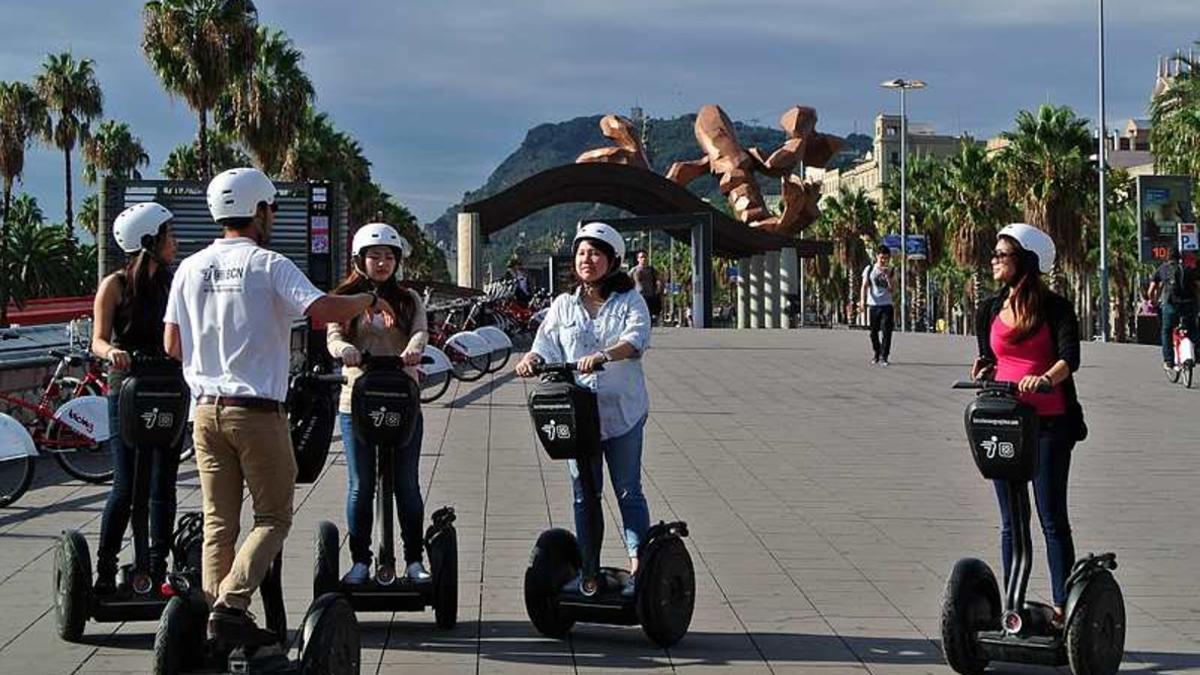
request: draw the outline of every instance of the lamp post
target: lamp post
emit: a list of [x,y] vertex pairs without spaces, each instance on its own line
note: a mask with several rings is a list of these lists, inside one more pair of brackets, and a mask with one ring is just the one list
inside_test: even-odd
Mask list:
[[1098,0],[1099,99],[1098,167],[1099,175],[1099,222],[1100,240],[1099,263],[1100,285],[1099,311],[1100,323],[1100,342],[1107,342],[1109,329],[1109,275],[1107,249],[1106,169],[1106,149],[1105,84],[1104,17],[1104,0]]
[[901,285],[900,289],[901,303],[901,332],[906,332],[908,323],[907,284],[907,224],[906,179],[907,131],[906,114],[906,90],[911,89],[922,89],[926,87],[926,82],[919,80],[909,80],[898,78],[881,83],[882,87],[890,89],[898,89],[900,93],[901,142],[900,161],[901,199],[900,203],[901,251]]

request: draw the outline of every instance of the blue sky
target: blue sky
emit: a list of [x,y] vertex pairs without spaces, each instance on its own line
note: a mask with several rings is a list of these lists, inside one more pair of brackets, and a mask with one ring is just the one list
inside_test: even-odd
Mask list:
[[[285,30],[302,50],[318,95],[317,106],[362,142],[377,180],[427,222],[481,183],[535,124],[606,112],[624,112],[637,103],[654,117],[672,117],[718,102],[735,118],[774,125],[779,114],[794,103],[816,106],[824,130],[842,134],[869,130],[874,115],[898,107],[897,94],[878,89],[877,82],[898,76],[926,79],[931,87],[910,97],[910,119],[934,123],[939,131],[988,137],[1008,127],[1016,111],[1048,101],[1074,106],[1090,119],[1097,113],[1095,0],[725,0],[512,0],[505,2],[378,0],[258,0],[261,22]],[[154,177],[171,148],[195,136],[196,118],[183,102],[165,95],[139,48],[141,2],[132,0],[1,0],[0,5],[0,79],[32,80],[48,52],[68,49],[97,61],[107,116],[129,122],[152,156],[147,176]],[[1117,1],[1107,2],[1108,123],[1144,115],[1157,57],[1191,45],[1200,35],[1200,0]],[[29,152],[23,189],[36,195],[50,218],[62,217],[62,159],[59,151],[41,146]],[[77,174],[76,191],[80,200],[86,190]]]

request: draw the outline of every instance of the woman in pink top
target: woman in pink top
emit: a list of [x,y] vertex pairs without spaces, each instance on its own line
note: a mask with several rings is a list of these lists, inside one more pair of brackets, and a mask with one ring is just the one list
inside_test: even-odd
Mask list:
[[[972,370],[972,377],[1018,382],[1019,398],[1036,409],[1040,421],[1038,470],[1033,482],[1038,514],[1046,544],[1056,622],[1061,622],[1066,598],[1066,581],[1075,558],[1067,507],[1067,492],[1071,454],[1075,443],[1087,435],[1071,374],[1079,368],[1078,322],[1071,303],[1045,286],[1042,275],[1051,272],[1056,251],[1052,239],[1038,228],[1024,224],[1010,224],[1000,231],[992,259],[993,278],[1003,286],[996,295],[980,303],[976,319],[979,355]],[[1012,560],[1012,538],[1005,487],[998,481],[995,486],[1002,513],[1001,547],[1006,578]],[[1052,387],[1048,394],[1036,391],[1044,382]]]

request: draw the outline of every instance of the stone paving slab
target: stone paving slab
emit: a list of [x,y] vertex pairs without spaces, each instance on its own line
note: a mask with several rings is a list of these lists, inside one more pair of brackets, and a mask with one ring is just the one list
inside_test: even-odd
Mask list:
[[[697,610],[689,636],[670,650],[655,648],[637,629],[579,625],[566,641],[547,640],[534,632],[524,613],[520,584],[533,540],[546,526],[571,526],[570,488],[564,465],[544,458],[536,447],[523,404],[529,384],[505,371],[475,383],[455,383],[444,399],[427,407],[422,476],[428,511],[448,502],[458,510],[460,570],[459,627],[438,632],[427,613],[362,613],[364,673],[540,673],[681,671],[709,675],[720,673],[946,673],[938,642],[940,594],[954,560],[968,554],[996,561],[998,521],[993,490],[977,476],[962,439],[961,414],[970,394],[948,390],[950,382],[964,375],[974,347],[970,339],[941,336],[900,336],[890,369],[869,367],[865,333],[840,330],[694,332],[658,329],[646,361],[653,409],[646,430],[644,485],[654,519],[687,519],[697,578]],[[1117,550],[1129,621],[1125,672],[1200,673],[1200,600],[1193,571],[1200,552],[1200,465],[1192,428],[1200,393],[1167,384],[1158,371],[1155,347],[1088,344],[1079,382],[1093,436],[1074,452],[1070,499],[1077,550]],[[81,528],[94,547],[106,489],[69,480],[52,462],[42,462],[36,487],[14,507],[0,510],[0,673],[138,673],[148,668],[154,623],[89,624],[81,644],[65,644],[55,637],[49,571],[54,539],[63,528]],[[318,482],[298,488],[295,524],[285,552],[285,591],[294,628],[311,598],[312,536],[318,521],[329,518],[344,530],[345,465],[337,444]],[[619,513],[608,489],[605,560],[620,564]],[[196,508],[200,497],[193,463],[180,467],[180,509]],[[1030,594],[1044,599],[1048,585],[1040,552]],[[1002,672],[1049,672],[1044,669],[1005,666]]]

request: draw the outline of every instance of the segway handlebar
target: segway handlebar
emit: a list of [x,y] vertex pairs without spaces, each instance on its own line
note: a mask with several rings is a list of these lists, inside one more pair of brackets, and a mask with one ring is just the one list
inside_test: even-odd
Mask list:
[[[577,363],[573,362],[549,362],[545,363],[536,363],[532,365],[532,370],[535,375],[554,374],[571,374],[579,371]],[[604,370],[603,364],[596,366],[595,370]]]
[[[970,389],[994,393],[1000,393],[1014,396],[1018,394],[1018,383],[1010,381],[986,380],[960,380],[953,383],[952,388],[957,389]],[[1039,393],[1049,393],[1054,388],[1043,381],[1039,383],[1036,391]]]
[[[399,356],[390,355],[386,356],[373,355],[369,352],[364,352],[361,356],[361,361],[359,367],[365,370],[373,367],[382,368],[404,368],[408,367]],[[422,355],[419,365],[427,365],[435,363],[434,359],[427,355]],[[345,365],[340,358],[334,358],[333,362],[338,365]]]

